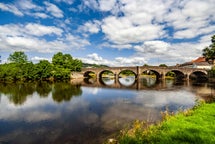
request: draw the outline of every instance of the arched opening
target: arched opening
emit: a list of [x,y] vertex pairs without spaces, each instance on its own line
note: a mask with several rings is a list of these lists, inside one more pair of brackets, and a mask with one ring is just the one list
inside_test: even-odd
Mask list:
[[115,77],[113,72],[109,70],[103,70],[105,71],[100,72],[99,77],[99,82],[104,85],[110,85],[114,84],[115,80]]
[[140,76],[141,79],[140,80],[142,85],[147,86],[145,87],[150,87],[155,86],[158,80],[159,74],[158,72],[151,70],[147,70],[143,72],[142,72]]
[[199,71],[197,71],[193,72],[191,75],[190,73],[189,79],[194,80],[200,82],[204,82],[208,80],[207,74],[203,72]]
[[170,71],[165,74],[165,78],[168,79],[181,80],[183,80],[185,77],[184,73],[180,71],[176,70],[171,70],[173,71]]
[[87,84],[94,84],[96,81],[96,73],[92,71],[88,71],[84,73],[84,82]]
[[84,78],[96,78],[96,73],[92,71],[88,71],[84,73]]
[[128,87],[133,85],[134,84],[135,84],[136,79],[136,75],[133,71],[129,70],[124,70],[120,72],[118,76],[119,78],[119,83],[124,86]]

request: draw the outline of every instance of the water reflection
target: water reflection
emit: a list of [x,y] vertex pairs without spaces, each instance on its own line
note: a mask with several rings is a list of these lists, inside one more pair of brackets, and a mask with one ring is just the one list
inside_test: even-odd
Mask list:
[[151,87],[155,86],[157,82],[157,81],[156,77],[143,77],[141,80],[143,81],[141,82],[144,86]]
[[100,78],[100,83],[101,83],[108,86],[113,85],[115,83],[115,79],[113,78],[107,77],[104,77]]
[[124,86],[128,87],[133,85],[135,82],[135,76],[126,76],[128,77],[120,78],[119,79],[119,83]]
[[21,105],[26,101],[27,97],[32,95],[35,90],[35,84],[33,83],[19,83],[21,84],[12,83],[8,84],[4,83],[0,83],[0,92],[9,97],[7,98],[12,102],[17,105]]
[[51,92],[52,96],[53,100],[59,103],[65,101],[70,101],[73,96],[80,96],[82,93],[81,86],[79,85],[71,85],[70,83],[56,82],[58,83],[41,82],[29,83],[31,82],[27,83],[0,83],[0,92],[6,96],[8,97],[9,101],[15,104],[16,105],[23,105],[27,99],[27,98],[32,96],[34,93],[35,91],[40,97],[44,97],[44,98],[48,97]]
[[[178,83],[177,81],[169,80],[158,83],[154,83],[153,79],[151,80],[140,80],[130,86],[131,87],[141,85],[142,90],[132,89],[120,89],[120,84],[116,82],[110,85],[108,85],[113,80],[107,80],[107,86],[99,85],[99,80],[96,79],[89,84],[85,81],[81,81],[68,83],[45,83],[47,82],[21,84],[17,83],[11,84],[0,84],[0,92],[1,96],[0,107],[0,143],[32,144],[41,143],[51,143],[55,144],[62,143],[72,143],[76,144],[81,143],[88,144],[94,144],[103,143],[103,141],[131,123],[136,119],[144,120],[150,123],[156,122],[161,119],[160,112],[168,108],[170,111],[175,112],[179,109],[184,109],[192,107],[195,103],[196,99],[200,97],[202,98],[211,94],[211,88],[215,88],[206,83],[199,85],[192,83]],[[132,81],[127,81],[123,81],[130,83]]]
[[52,92],[52,96],[53,100],[60,103],[60,102],[65,101],[70,101],[73,96],[80,96],[82,93],[81,86],[79,85],[72,85],[69,83],[65,83],[59,82],[61,83],[55,83],[54,86],[54,90]]

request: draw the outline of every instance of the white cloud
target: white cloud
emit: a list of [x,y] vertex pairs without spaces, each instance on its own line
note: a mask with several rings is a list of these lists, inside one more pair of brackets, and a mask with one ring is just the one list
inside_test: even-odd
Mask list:
[[99,54],[96,53],[91,54],[87,55],[87,57],[92,59],[93,60],[98,61],[102,61],[104,59],[101,57],[97,55]]
[[34,13],[32,15],[36,17],[45,19],[49,17],[47,14],[39,12]]
[[144,57],[128,57],[130,58],[126,57],[117,57],[116,59],[115,57],[116,64],[122,66],[141,66],[146,63],[147,63],[147,62]]
[[17,5],[18,5],[19,8],[23,10],[32,10],[30,9],[39,10],[43,10],[43,8],[39,6],[38,6],[35,4],[30,0],[19,0]]
[[[12,24],[4,25],[0,25],[0,50],[5,51],[14,51],[14,50],[18,51],[22,50],[23,51],[32,51],[49,53],[52,52],[56,52],[66,50],[79,49],[91,44],[87,40],[74,35],[68,34],[66,36],[62,35],[63,31],[63,30],[54,26],[47,26],[38,24],[30,23],[25,25],[17,24],[19,25]],[[51,41],[44,38],[43,37],[43,36],[50,37],[52,37]]]
[[100,0],[99,3],[99,7],[101,11],[108,11],[112,10],[116,2],[116,0],[107,0],[109,1],[105,0]]
[[145,59],[146,58],[134,56],[132,57],[117,57],[113,60],[109,60],[105,59],[97,54],[98,53],[91,53],[93,54],[88,54],[86,58],[78,58],[81,59],[84,63],[97,64],[101,64],[114,67],[119,66],[141,66],[147,62]]
[[112,17],[105,18],[103,21],[102,30],[105,34],[107,39],[112,42],[117,44],[121,44],[136,43],[142,42],[145,40],[151,40],[161,36],[164,35],[163,28],[163,26],[159,25],[150,24],[142,25],[134,25],[132,21],[129,19],[125,17],[121,18],[116,18],[118,17],[110,16]]
[[74,3],[74,0],[54,0],[57,2],[63,2],[71,5],[72,4]]
[[98,33],[100,30],[100,28],[101,22],[97,20],[93,20],[95,21],[89,21],[87,22],[83,25],[78,28],[78,31],[82,32],[83,34],[83,32],[86,33],[88,32],[92,34]]
[[115,48],[119,50],[126,49],[131,49],[133,46],[130,44],[114,44],[108,43],[105,43],[101,44],[101,47],[110,48]]
[[50,61],[52,60],[47,58],[35,56],[31,58],[31,61],[36,62],[38,62],[42,60],[46,60]]
[[162,41],[147,41],[142,45],[138,45],[134,47],[137,52],[150,53],[166,53],[168,49],[169,47],[170,49],[170,44],[167,43]]
[[24,15],[18,8],[13,5],[9,4],[0,3],[0,8],[1,10],[10,12],[18,16],[24,16]]
[[97,1],[95,0],[84,0],[83,3],[83,4],[84,7],[88,7],[94,9],[98,9],[99,5]]
[[189,38],[194,38],[200,35],[204,35],[206,34],[213,33],[215,30],[214,26],[210,24],[215,20],[214,11],[215,4],[213,0],[207,0],[203,1],[199,0],[191,0],[189,1],[185,1],[178,4],[172,5],[171,10],[171,12],[170,12],[164,16],[164,20],[168,22],[168,25],[172,26],[176,31],[174,34],[174,38],[180,38],[178,39]]
[[110,65],[110,61],[108,61],[108,60],[103,58],[96,53],[91,53],[93,54],[88,54],[86,58],[78,58],[80,59],[85,63],[93,64],[97,64],[100,65],[101,64],[106,65]]
[[59,36],[61,36],[61,35],[63,31],[61,29],[54,26],[46,26],[38,24],[32,23],[30,23],[25,26],[26,31],[32,35],[41,36],[46,35],[55,34]]
[[53,4],[48,2],[44,2],[44,3],[46,6],[46,10],[49,12],[51,12],[49,13],[55,17],[60,18],[64,17],[63,12],[63,11],[59,9],[56,5]]

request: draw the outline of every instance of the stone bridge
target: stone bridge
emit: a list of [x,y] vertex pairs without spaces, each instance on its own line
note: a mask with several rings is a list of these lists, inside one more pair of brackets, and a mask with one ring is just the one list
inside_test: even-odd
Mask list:
[[153,72],[156,76],[157,79],[165,79],[166,74],[169,72],[173,72],[175,73],[177,78],[187,79],[187,80],[189,79],[191,75],[193,75],[197,77],[203,77],[207,78],[207,70],[203,69],[196,68],[192,68],[174,67],[168,67],[150,66],[137,66],[135,67],[115,67],[97,68],[83,68],[80,74],[84,76],[84,77],[88,77],[89,73],[95,73],[95,74],[97,78],[101,78],[103,73],[107,71],[109,71],[113,73],[115,77],[115,79],[118,79],[121,72],[125,70],[128,70],[134,73],[136,78],[140,78],[141,74],[145,72],[146,73]]

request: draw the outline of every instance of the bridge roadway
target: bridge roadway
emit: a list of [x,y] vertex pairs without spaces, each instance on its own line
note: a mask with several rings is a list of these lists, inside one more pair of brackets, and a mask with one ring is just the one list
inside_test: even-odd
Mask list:
[[178,77],[182,76],[183,78],[184,79],[189,80],[190,76],[193,74],[197,76],[202,75],[207,76],[208,71],[204,69],[194,68],[188,68],[172,66],[173,67],[168,67],[150,66],[138,66],[134,67],[115,67],[97,68],[83,68],[81,72],[79,73],[85,77],[87,77],[90,72],[92,72],[96,74],[97,78],[101,78],[103,73],[106,71],[111,71],[115,75],[115,79],[119,79],[119,75],[122,71],[127,70],[131,71],[135,74],[136,78],[139,78],[143,72],[147,72],[147,73],[151,71],[155,73],[158,80],[159,79],[165,79],[166,74],[169,72],[173,72],[177,75],[175,76]]

